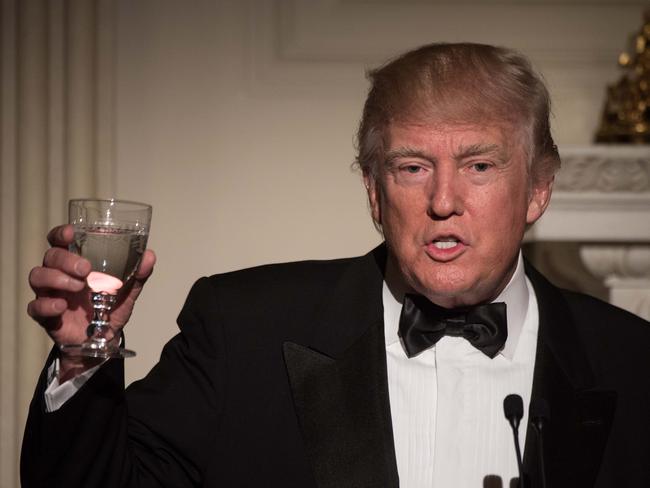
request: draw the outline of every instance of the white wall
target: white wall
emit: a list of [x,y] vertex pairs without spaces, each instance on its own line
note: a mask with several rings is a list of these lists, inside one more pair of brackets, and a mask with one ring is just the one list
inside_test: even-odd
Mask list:
[[115,117],[114,184],[116,197],[148,201],[155,207],[150,244],[160,260],[127,330],[128,342],[140,355],[127,363],[129,381],[142,376],[156,360],[163,343],[175,333],[175,319],[191,283],[200,276],[270,262],[312,258],[326,258],[363,253],[380,241],[370,222],[359,176],[349,169],[354,156],[353,139],[366,89],[365,70],[404,50],[432,41],[476,41],[507,45],[525,51],[545,74],[555,101],[555,134],[558,144],[588,144],[593,137],[607,83],[618,78],[616,60],[629,35],[641,26],[643,1],[486,1],[482,2],[313,0],[293,1],[120,0],[116,13]]

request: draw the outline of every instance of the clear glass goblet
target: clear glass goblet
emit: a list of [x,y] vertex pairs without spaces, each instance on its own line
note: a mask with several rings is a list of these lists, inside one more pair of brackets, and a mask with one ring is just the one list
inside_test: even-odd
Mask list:
[[152,212],[152,206],[142,203],[111,199],[74,199],[69,201],[69,223],[74,226],[74,241],[69,247],[70,251],[83,257],[90,261],[92,269],[86,280],[90,293],[90,300],[93,308],[92,317],[87,329],[87,340],[81,344],[64,344],[59,347],[64,353],[89,357],[111,358],[136,356],[134,351],[120,347],[120,338],[110,324],[110,313],[122,289],[129,286],[134,276],[146,247]]

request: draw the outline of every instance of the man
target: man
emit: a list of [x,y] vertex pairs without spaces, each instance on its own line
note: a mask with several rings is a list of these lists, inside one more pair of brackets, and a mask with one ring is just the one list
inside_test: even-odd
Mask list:
[[[546,486],[650,486],[650,469],[645,459],[650,452],[649,323],[589,297],[556,289],[520,257],[524,229],[540,218],[547,206],[559,160],[549,129],[549,103],[546,89],[524,58],[510,50],[475,44],[433,44],[408,53],[370,74],[372,84],[359,130],[359,159],[374,221],[384,234],[386,243],[360,258],[266,266],[202,279],[195,284],[178,319],[180,333],[165,346],[159,363],[146,378],[123,391],[122,361],[91,364],[53,352],[40,379],[30,412],[22,455],[23,486],[249,486],[344,487],[505,486],[518,475],[511,435],[501,407],[504,395],[518,392],[528,404],[544,399],[552,415],[543,430]],[[37,296],[28,310],[58,344],[80,342],[85,333],[86,314],[72,307],[84,289],[89,263],[62,249],[71,241],[71,228],[59,226],[48,236],[53,247],[29,277]],[[524,465],[531,486],[541,486],[540,439],[525,418],[519,437],[525,442]],[[115,329],[123,327],[141,288],[153,268],[154,254],[145,254],[134,285],[113,317]]]

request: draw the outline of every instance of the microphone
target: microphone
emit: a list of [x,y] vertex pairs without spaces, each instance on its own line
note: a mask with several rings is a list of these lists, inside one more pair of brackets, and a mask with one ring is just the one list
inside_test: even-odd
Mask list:
[[538,457],[538,463],[540,474],[541,488],[546,488],[545,464],[544,455],[543,435],[545,426],[547,425],[550,419],[550,411],[549,406],[546,400],[542,398],[536,398],[531,402],[530,413],[530,421],[536,433]]
[[509,394],[504,399],[503,403],[505,416],[509,423],[513,431],[515,448],[519,475],[519,488],[525,488],[522,459],[518,436],[518,430],[523,414],[523,401],[520,395],[514,394]]

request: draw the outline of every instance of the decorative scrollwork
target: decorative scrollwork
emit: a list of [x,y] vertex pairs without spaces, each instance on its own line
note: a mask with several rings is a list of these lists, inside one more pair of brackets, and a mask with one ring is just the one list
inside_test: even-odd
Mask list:
[[631,192],[635,193],[650,192],[650,159],[636,157],[632,158],[614,157],[607,155],[585,154],[583,155],[567,155],[562,157],[562,168],[556,179],[555,190],[574,192],[594,191],[599,192]]

